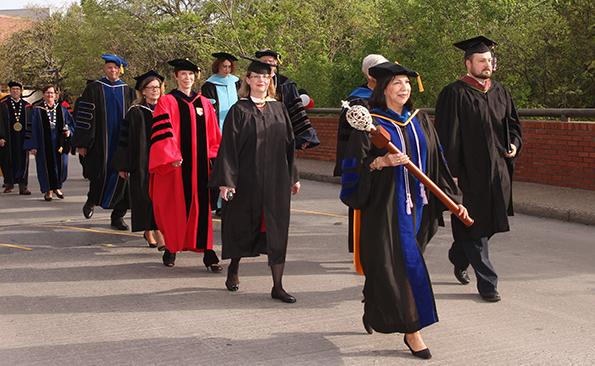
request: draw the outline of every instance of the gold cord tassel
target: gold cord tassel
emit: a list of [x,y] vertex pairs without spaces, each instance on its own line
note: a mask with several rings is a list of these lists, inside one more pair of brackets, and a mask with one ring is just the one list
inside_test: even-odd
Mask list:
[[124,73],[124,67],[122,63],[120,66],[120,72],[122,76]]
[[424,92],[424,89],[423,84],[421,78],[421,77],[418,73],[418,76],[416,78],[418,86],[419,92],[422,93]]

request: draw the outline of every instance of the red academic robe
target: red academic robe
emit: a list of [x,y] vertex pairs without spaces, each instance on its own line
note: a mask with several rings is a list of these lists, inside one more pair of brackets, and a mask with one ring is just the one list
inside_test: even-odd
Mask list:
[[[213,243],[212,223],[208,184],[210,170],[209,159],[216,157],[221,139],[221,135],[213,105],[200,94],[191,98],[175,90],[160,98],[153,114],[149,163],[150,182],[149,194],[153,203],[153,209],[157,225],[164,236],[167,249],[173,253],[187,250],[203,252],[207,249],[212,249]],[[181,167],[173,167],[172,163],[183,160]]]

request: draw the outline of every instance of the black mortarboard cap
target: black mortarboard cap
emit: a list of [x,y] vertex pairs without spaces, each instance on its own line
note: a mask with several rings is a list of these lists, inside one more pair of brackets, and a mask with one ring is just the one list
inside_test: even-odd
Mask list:
[[169,61],[168,62],[169,65],[173,66],[175,71],[187,70],[188,71],[199,72],[200,68],[195,64],[188,59],[189,58],[186,58],[182,59],[176,59]]
[[239,61],[238,60],[238,58],[231,54],[226,52],[215,52],[217,53],[212,53],[212,56],[218,59],[221,59],[228,60],[231,62]]
[[247,72],[253,72],[259,74],[269,74],[271,73],[272,65],[266,63],[259,60],[244,56],[240,56],[243,58],[252,62],[247,67]]
[[114,54],[106,53],[105,53],[101,55],[101,58],[107,63],[112,62],[110,63],[114,63],[119,67],[127,67],[128,63],[122,58]]
[[404,75],[411,77],[417,77],[418,73],[412,70],[406,68],[399,64],[391,62],[385,62],[372,67],[368,71],[371,76],[377,79],[389,76]]
[[497,43],[483,36],[479,36],[459,42],[452,44],[456,47],[460,49],[465,51],[465,57],[469,56],[476,53],[482,53],[491,51],[492,49]]
[[10,88],[14,87],[18,87],[22,89],[22,87],[23,87],[21,83],[15,81],[11,81],[8,83],[8,87]]
[[141,86],[144,80],[150,77],[154,77],[158,79],[162,82],[164,81],[164,77],[153,70],[151,70],[141,75],[134,77],[135,81],[136,79],[135,89],[140,91]]
[[277,52],[270,49],[263,49],[265,50],[260,50],[255,52],[255,57],[258,58],[265,56],[271,56],[277,59],[278,60],[280,59],[279,54]]

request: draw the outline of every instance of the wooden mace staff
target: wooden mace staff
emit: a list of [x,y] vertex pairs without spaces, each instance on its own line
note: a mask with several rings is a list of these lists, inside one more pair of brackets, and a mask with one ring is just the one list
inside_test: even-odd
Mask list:
[[[390,133],[381,126],[374,126],[371,115],[367,109],[360,105],[350,106],[348,102],[342,102],[342,106],[347,109],[346,118],[349,124],[355,129],[369,132],[371,136],[371,140],[374,145],[380,149],[385,148],[392,154],[401,153],[399,149],[392,143]],[[405,164],[405,168],[410,172],[439,199],[448,209],[451,212],[469,228],[475,221],[470,217],[464,218],[459,214],[460,206],[448,196],[428,177],[414,164],[410,160]]]

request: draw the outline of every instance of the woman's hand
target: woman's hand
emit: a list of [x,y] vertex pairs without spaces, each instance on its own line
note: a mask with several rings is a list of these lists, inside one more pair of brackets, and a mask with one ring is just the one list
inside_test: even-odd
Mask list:
[[64,130],[64,136],[68,138],[70,135],[70,130]]
[[293,195],[298,194],[301,188],[301,183],[298,181],[291,187],[291,191]]
[[124,171],[119,171],[118,174],[120,177],[126,180],[128,179],[129,175],[129,173]]
[[408,164],[410,158],[406,154],[400,153],[392,154],[388,153],[381,157],[377,157],[370,165],[370,170],[379,170],[385,167],[391,167]]
[[85,157],[87,153],[87,149],[81,147],[77,149],[78,152],[81,157]]
[[35,156],[37,153],[37,149],[30,149],[30,154]]
[[467,209],[461,204],[458,205],[459,209],[459,210],[457,214],[462,220],[466,220],[470,217],[469,216]]
[[235,188],[224,186],[220,186],[219,188],[220,192],[220,196],[223,200],[228,201],[232,198],[228,199],[228,194],[230,193],[235,194]]

